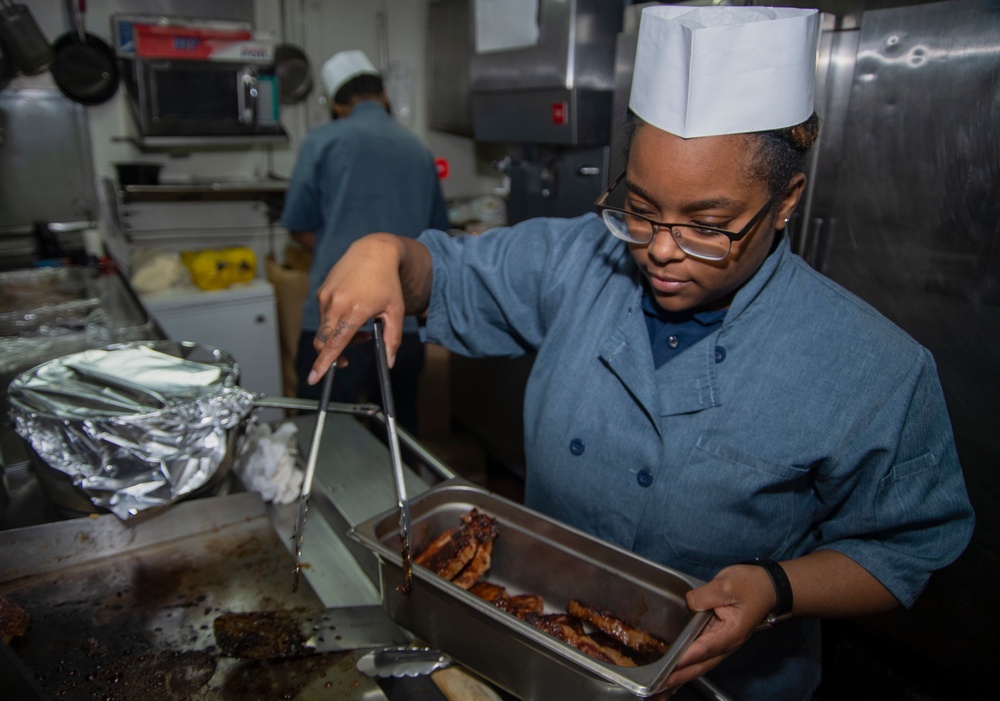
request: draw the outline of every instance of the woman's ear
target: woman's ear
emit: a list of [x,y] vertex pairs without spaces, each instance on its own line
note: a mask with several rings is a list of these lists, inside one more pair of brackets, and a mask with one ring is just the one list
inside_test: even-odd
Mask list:
[[801,171],[793,176],[786,187],[785,193],[783,197],[780,201],[776,219],[776,229],[783,230],[791,217],[800,199],[806,184],[806,177]]

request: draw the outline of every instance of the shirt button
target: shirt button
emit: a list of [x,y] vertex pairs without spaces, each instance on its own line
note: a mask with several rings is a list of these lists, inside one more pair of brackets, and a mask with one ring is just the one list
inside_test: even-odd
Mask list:
[[578,456],[582,454],[585,450],[585,444],[580,438],[575,438],[571,440],[569,447],[570,451],[573,455]]
[[653,475],[649,470],[644,468],[638,472],[636,478],[639,485],[643,487],[648,487],[652,484],[653,480]]
[[724,347],[720,346],[716,346],[715,351],[715,362],[719,363],[723,362],[726,356],[726,351]]
[[669,336],[667,340],[668,340],[668,344],[670,348],[675,349],[679,346],[679,340],[677,336]]

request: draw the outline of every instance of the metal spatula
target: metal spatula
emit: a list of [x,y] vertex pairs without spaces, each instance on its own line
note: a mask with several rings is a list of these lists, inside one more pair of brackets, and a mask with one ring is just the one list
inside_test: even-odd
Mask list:
[[380,319],[376,319],[373,326],[378,370],[388,438],[388,443],[398,505],[400,512],[399,522],[403,571],[403,582],[397,589],[401,594],[408,595],[412,584],[411,518],[404,480],[395,415],[395,411],[388,364],[388,359],[384,339],[384,322]]

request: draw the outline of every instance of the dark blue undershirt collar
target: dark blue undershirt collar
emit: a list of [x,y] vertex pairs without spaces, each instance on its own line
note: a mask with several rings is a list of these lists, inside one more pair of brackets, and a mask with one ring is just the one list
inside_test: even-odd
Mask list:
[[669,312],[659,307],[644,285],[641,303],[650,340],[655,367],[658,368],[677,355],[712,333],[722,324],[728,310],[724,308],[719,310],[691,312]]

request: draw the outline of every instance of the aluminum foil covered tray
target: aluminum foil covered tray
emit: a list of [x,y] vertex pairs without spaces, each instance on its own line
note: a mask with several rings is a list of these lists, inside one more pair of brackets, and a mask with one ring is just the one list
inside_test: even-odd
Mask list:
[[578,698],[613,699],[651,696],[664,690],[666,679],[680,657],[708,621],[708,613],[692,614],[685,605],[684,594],[702,581],[630,553],[510,501],[460,481],[448,481],[411,500],[413,550],[418,553],[437,536],[460,523],[460,517],[474,507],[496,518],[499,534],[493,548],[491,568],[483,579],[505,586],[509,594],[531,593],[543,596],[546,613],[565,611],[569,599],[580,599],[606,609],[673,643],[666,654],[652,663],[637,667],[622,667],[600,662],[492,605],[422,567],[415,567],[412,591],[407,597],[395,589],[403,581],[398,532],[398,512],[394,509],[355,526],[351,535],[376,554],[379,561],[383,606],[395,621],[494,683],[522,699]]
[[[198,491],[216,477],[234,448],[231,431],[253,409],[253,395],[237,386],[238,366],[230,354],[201,344],[167,341],[142,341],[75,353],[48,361],[18,375],[7,389],[15,429],[43,463],[36,466],[42,478],[51,469],[66,476],[98,506],[126,520],[153,507],[167,505]],[[51,480],[42,484],[59,484]]]

